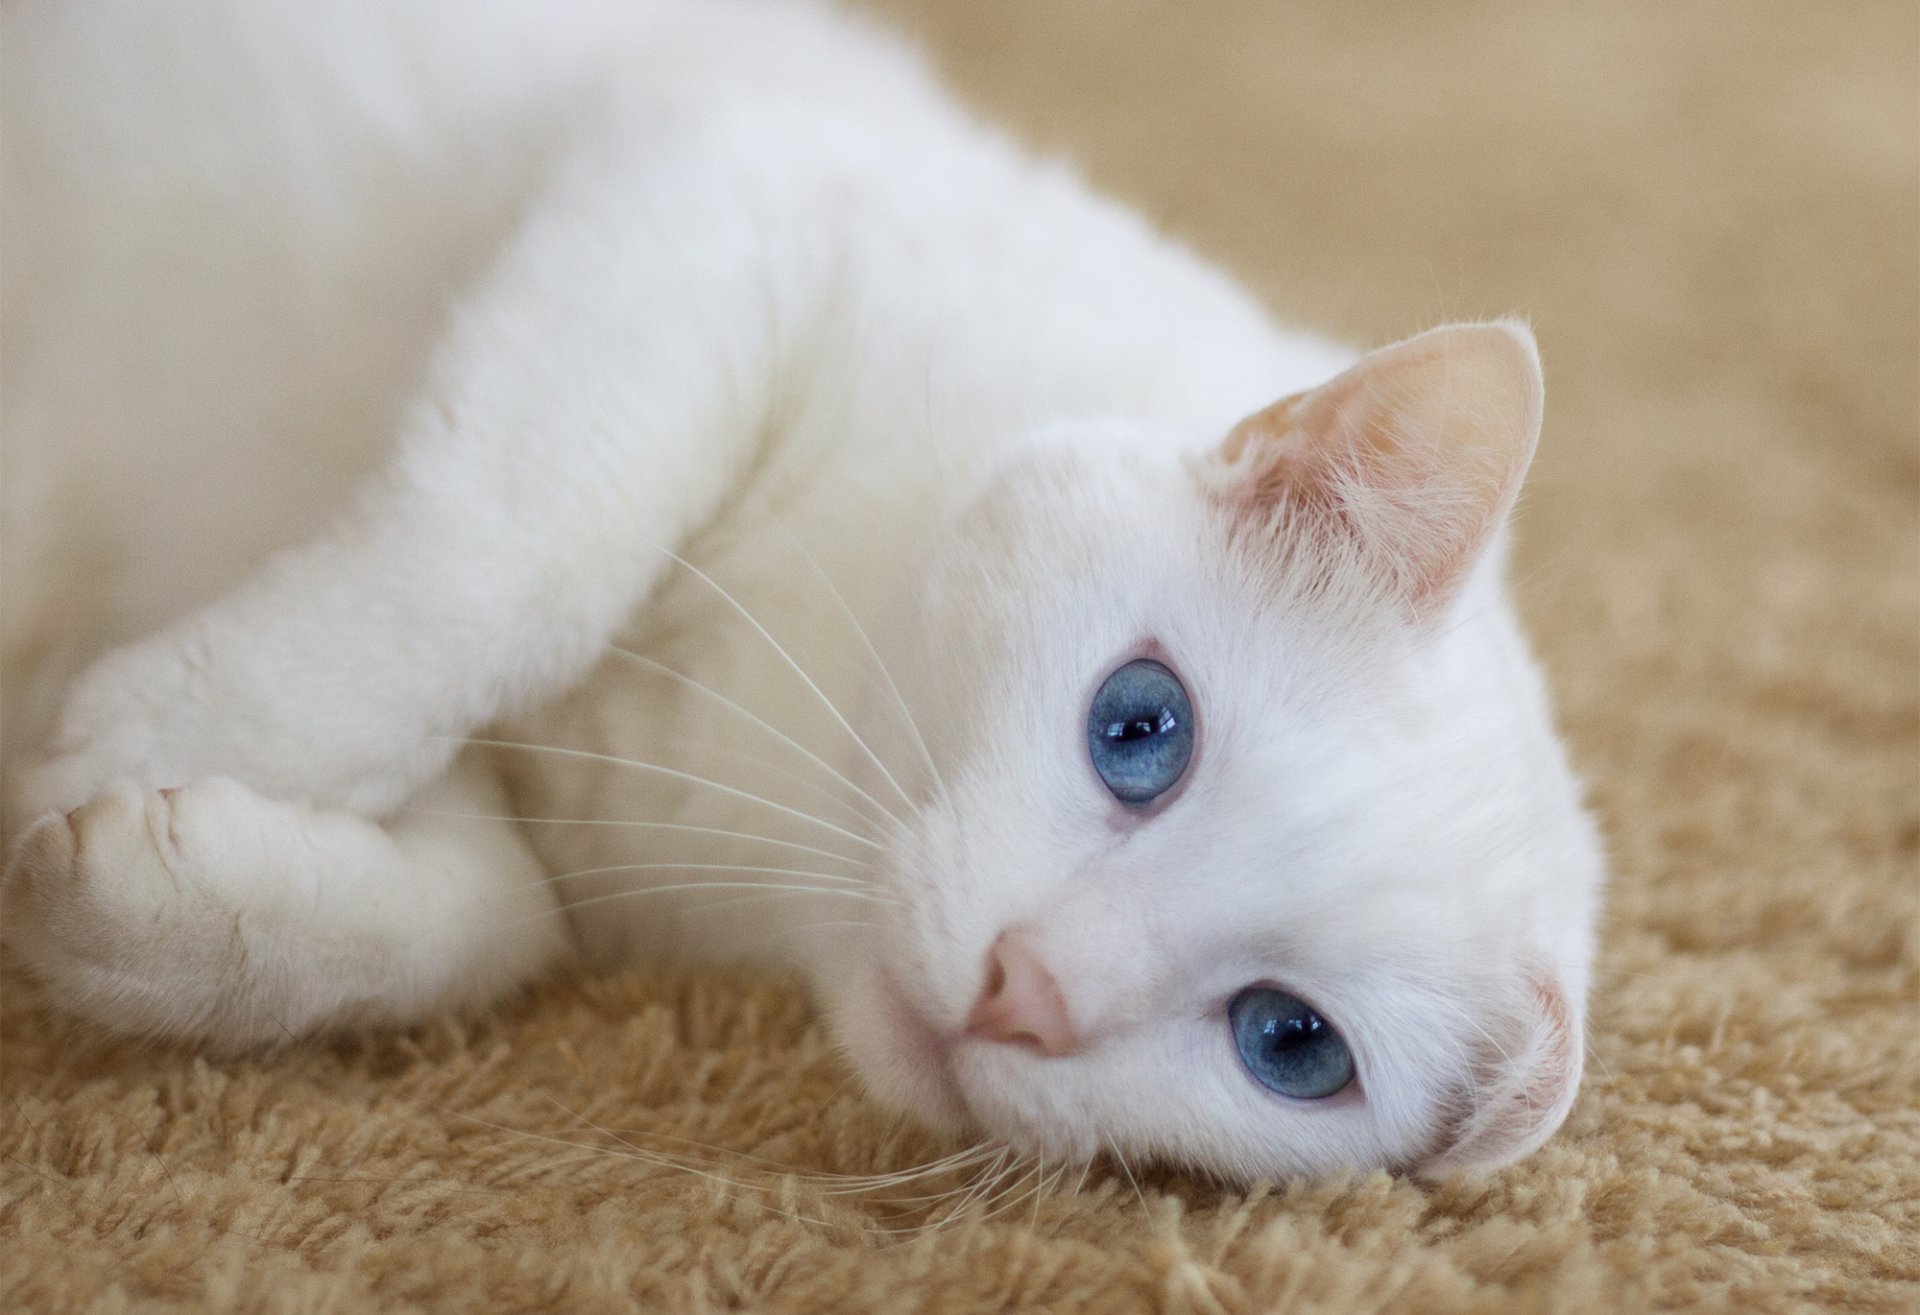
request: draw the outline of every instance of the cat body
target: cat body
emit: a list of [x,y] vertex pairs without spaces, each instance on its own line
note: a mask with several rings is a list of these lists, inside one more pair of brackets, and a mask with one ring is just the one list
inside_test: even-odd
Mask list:
[[[1117,1149],[1243,1176],[1354,1165],[1487,1166],[1526,1152],[1559,1125],[1575,1089],[1600,861],[1500,579],[1502,525],[1539,429],[1539,374],[1529,334],[1512,325],[1442,329],[1368,357],[1280,328],[1220,274],[962,112],[892,43],[802,5],[657,2],[638,6],[193,6],[184,17],[29,4],[8,15],[8,286],[9,664],[57,673],[7,689],[16,727],[47,697],[46,734],[10,734],[14,846],[0,933],[58,1005],[111,1029],[230,1048],[493,1000],[560,959],[789,963],[811,976],[831,1030],[872,1092],[914,1114],[1064,1157]],[[1302,1098],[1257,1047],[1310,1021],[1345,1083]],[[113,650],[68,681],[55,652],[28,650],[49,630]],[[92,608],[60,597],[61,572],[104,559]],[[80,95],[135,51],[162,53],[111,93]],[[1099,711],[1163,689],[1152,721]],[[1139,757],[1179,730],[1177,774]]]

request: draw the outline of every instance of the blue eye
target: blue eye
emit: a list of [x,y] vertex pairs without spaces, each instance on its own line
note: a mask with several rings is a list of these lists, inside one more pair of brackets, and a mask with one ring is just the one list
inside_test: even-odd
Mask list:
[[1355,1070],[1351,1051],[1335,1029],[1304,1001],[1273,988],[1254,987],[1241,991],[1229,1005],[1229,1021],[1241,1059],[1254,1078],[1268,1088],[1283,1095],[1301,1099],[1326,1098],[1345,1088],[1353,1079]]
[[1176,676],[1159,662],[1143,659],[1128,663],[1110,675],[1093,698],[1087,719],[1092,764],[1112,794],[1124,804],[1143,804],[1162,794],[1181,778],[1191,757],[1194,740],[1194,718],[1186,691]]

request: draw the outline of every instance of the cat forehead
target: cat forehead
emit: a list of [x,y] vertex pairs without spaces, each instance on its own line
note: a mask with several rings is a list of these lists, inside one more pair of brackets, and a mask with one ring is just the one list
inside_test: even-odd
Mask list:
[[959,517],[944,549],[934,556],[929,594],[969,627],[990,627],[999,638],[1040,640],[1049,662],[1075,644],[1101,649],[1156,639],[1221,658],[1222,678],[1235,663],[1252,684],[1322,652],[1357,679],[1367,653],[1389,664],[1407,644],[1405,630],[1356,589],[1342,589],[1338,577],[1268,546],[1251,546],[1206,488],[1190,460],[1193,441],[1185,436],[1115,424],[1095,431],[1104,446],[1086,440],[1043,446],[1000,469]]

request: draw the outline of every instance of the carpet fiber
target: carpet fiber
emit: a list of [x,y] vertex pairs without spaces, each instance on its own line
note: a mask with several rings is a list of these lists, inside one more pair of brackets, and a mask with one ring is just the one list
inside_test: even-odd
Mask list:
[[[1441,6],[896,0],[878,7],[925,38],[966,95],[1237,271],[1289,318],[1371,343],[1455,316],[1522,311],[1536,321],[1550,376],[1548,435],[1522,510],[1519,585],[1616,859],[1591,1029],[1591,1077],[1565,1131],[1527,1163],[1489,1179],[1426,1186],[1381,1175],[1249,1192],[1103,1169],[1037,1194],[1035,1173],[1001,1183],[995,1203],[933,1233],[925,1193],[977,1183],[965,1175],[858,1193],[806,1177],[902,1170],[940,1151],[862,1103],[791,984],[724,975],[555,980],[498,1015],[234,1063],[106,1046],[70,1034],[10,978],[0,1019],[0,1308],[16,1311],[727,1310],[1629,1311],[1655,1307],[1883,1311],[1920,1309],[1920,817],[1920,34],[1913,6],[1481,2]],[[720,1165],[715,1179],[661,1161]]]

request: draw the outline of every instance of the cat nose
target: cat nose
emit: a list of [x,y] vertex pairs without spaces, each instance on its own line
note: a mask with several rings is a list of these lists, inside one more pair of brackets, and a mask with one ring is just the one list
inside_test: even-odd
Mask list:
[[1015,928],[1002,932],[988,952],[984,985],[966,1020],[965,1034],[982,1039],[1031,1047],[1048,1056],[1062,1056],[1080,1049],[1080,1039],[1074,1031],[1060,987],[1028,936]]

